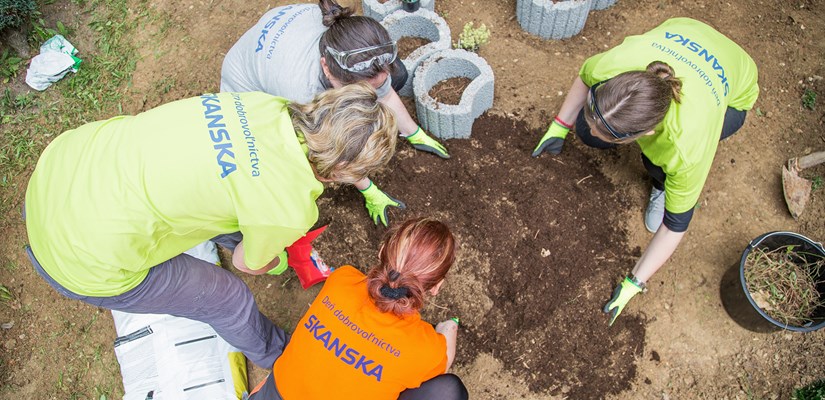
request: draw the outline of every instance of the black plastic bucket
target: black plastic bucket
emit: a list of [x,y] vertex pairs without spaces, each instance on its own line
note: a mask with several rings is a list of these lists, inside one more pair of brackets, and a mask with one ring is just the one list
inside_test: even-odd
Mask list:
[[[789,245],[796,246],[794,251],[813,254],[813,257],[820,257],[825,258],[825,250],[821,243],[817,243],[806,237],[797,233],[776,231],[764,234],[751,241],[744,251],[740,260],[739,269],[739,283],[745,297],[753,309],[765,320],[776,327],[792,331],[803,332],[815,331],[825,326],[825,307],[820,307],[813,315],[810,322],[802,326],[787,325],[771,317],[755,303],[747,288],[744,273],[744,267],[748,255],[754,248],[762,248],[769,251]],[[825,294],[825,283],[821,283],[816,286],[821,298]],[[825,281],[825,270],[822,270],[816,281]],[[807,260],[812,263],[815,260]]]
[[402,0],[402,7],[405,11],[410,12],[414,12],[420,9],[420,0]]

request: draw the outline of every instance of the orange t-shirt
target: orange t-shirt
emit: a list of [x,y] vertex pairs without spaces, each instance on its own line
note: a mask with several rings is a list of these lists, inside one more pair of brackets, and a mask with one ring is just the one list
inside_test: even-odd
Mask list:
[[350,266],[343,266],[329,276],[321,291],[299,323],[282,355],[274,363],[273,372],[278,391],[285,400],[340,399],[396,399],[403,390],[418,387],[421,383],[445,372],[447,362],[445,337],[434,330],[433,326],[421,320],[418,313],[403,318],[379,311],[368,296],[365,274]]

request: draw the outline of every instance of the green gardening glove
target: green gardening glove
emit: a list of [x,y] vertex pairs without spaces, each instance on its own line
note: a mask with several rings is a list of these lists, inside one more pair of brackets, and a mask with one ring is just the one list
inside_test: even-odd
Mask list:
[[288,256],[286,250],[284,250],[278,255],[279,259],[279,264],[267,272],[267,274],[272,275],[280,275],[287,270],[288,266]]
[[416,131],[411,135],[405,138],[412,144],[415,149],[431,153],[448,160],[450,157],[446,148],[431,137],[422,129],[419,126]]
[[391,206],[400,208],[402,210],[406,208],[405,204],[399,200],[393,198],[382,191],[374,184],[371,182],[367,189],[361,191],[365,199],[366,204],[365,204],[370,216],[377,226],[379,220],[387,227],[387,208]]
[[643,291],[643,284],[638,284],[626,276],[625,278],[614,290],[612,297],[603,308],[603,312],[610,314],[610,318],[609,325],[611,326],[627,304],[635,295]]
[[561,124],[554,120],[532,153],[532,157],[536,157],[545,151],[554,155],[560,154],[563,146],[565,137],[569,133],[570,129],[561,125]]

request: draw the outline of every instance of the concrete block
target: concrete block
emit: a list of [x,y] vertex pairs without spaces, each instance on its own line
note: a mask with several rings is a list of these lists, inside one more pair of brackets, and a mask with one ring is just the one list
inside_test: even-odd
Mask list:
[[449,27],[444,19],[432,11],[421,8],[414,13],[410,13],[403,10],[396,11],[384,18],[381,23],[387,30],[391,38],[396,41],[403,37],[416,37],[429,39],[431,43],[420,47],[407,56],[402,61],[408,73],[408,79],[405,85],[398,94],[407,97],[413,96],[412,84],[417,67],[434,52],[451,48],[451,35]]
[[[402,8],[401,0],[389,0],[384,3],[379,2],[379,0],[362,0],[362,5],[363,15],[370,17],[378,21],[380,21],[388,15]],[[420,9],[426,9],[434,12],[434,0],[420,0]]]
[[584,26],[594,0],[557,0],[554,4],[553,0],[517,0],[516,8],[518,21],[523,30],[546,39],[562,39],[571,37],[579,33]]
[[618,0],[593,0],[593,2],[591,6],[591,10],[603,10],[608,8],[614,5],[617,1]]
[[[494,74],[487,62],[476,54],[465,50],[449,49],[433,53],[417,69],[413,84],[416,104],[416,111],[421,127],[440,139],[466,138],[470,137],[474,120],[487,110],[492,107],[494,95]],[[428,93],[438,82],[454,77],[464,77],[473,79],[462,95],[458,105],[450,105],[436,102]]]

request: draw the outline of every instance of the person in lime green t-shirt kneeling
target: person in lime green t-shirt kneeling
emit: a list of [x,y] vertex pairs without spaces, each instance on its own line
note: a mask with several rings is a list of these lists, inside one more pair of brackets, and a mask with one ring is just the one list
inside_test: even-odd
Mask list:
[[635,141],[641,148],[643,161],[653,185],[644,219],[645,227],[655,235],[628,277],[621,282],[604,308],[612,324],[630,299],[643,290],[647,281],[672,255],[685,233],[709,172],[719,141],[731,135],[743,126],[747,110],[751,109],[758,97],[757,68],[751,57],[734,42],[704,23],[686,18],[673,18],[646,33],[626,38],[621,45],[586,60],[553,122],[532,153],[534,157],[544,152],[559,154],[567,134],[574,124],[577,134],[586,145],[599,148],[608,148]]
[[301,238],[318,219],[316,200],[323,190],[323,182],[353,183],[384,167],[393,154],[397,136],[393,113],[379,102],[374,90],[364,83],[322,93],[307,104],[290,103],[285,99],[258,92],[208,94],[163,105],[140,114],[90,123],[61,134],[44,150],[31,177],[26,194],[26,222],[30,246],[26,250],[38,273],[62,295],[101,307],[128,312],[170,314],[207,323],[257,365],[268,369],[284,348],[286,334],[259,311],[251,291],[238,276],[211,263],[181,253],[210,238],[233,251],[232,261],[237,270],[258,275],[287,264],[285,248]]

